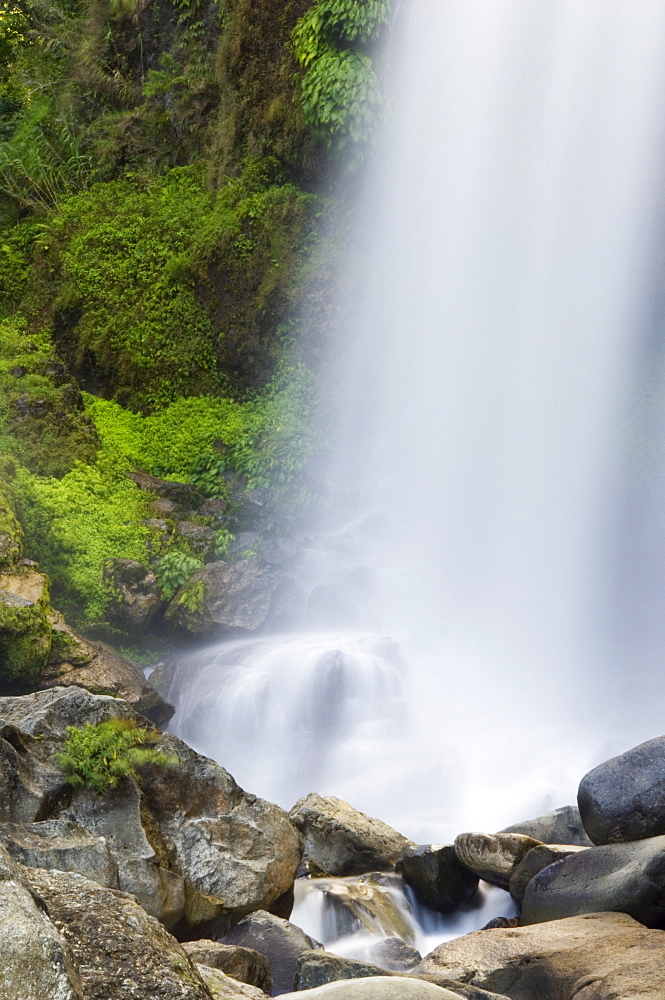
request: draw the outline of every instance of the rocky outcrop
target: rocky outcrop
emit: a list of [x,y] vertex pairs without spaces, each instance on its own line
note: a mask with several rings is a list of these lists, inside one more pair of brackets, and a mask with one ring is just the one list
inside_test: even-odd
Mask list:
[[547,845],[543,844],[536,847],[527,852],[511,873],[509,881],[509,890],[514,900],[521,906],[527,886],[532,878],[547,867],[573,854],[587,849],[570,845]]
[[0,912],[2,916],[2,932],[0,936],[0,1000],[88,1000],[83,992],[70,946],[37,904],[22,868],[12,860],[4,849],[0,846]]
[[514,869],[528,851],[537,846],[539,842],[530,837],[519,834],[503,834],[463,833],[456,838],[454,845],[455,854],[460,864],[480,878],[494,885],[507,889],[510,877]]
[[412,888],[419,901],[430,908],[443,913],[447,913],[472,900],[478,889],[478,876],[458,862],[453,845],[425,845],[409,850],[404,853],[397,866],[406,884]]
[[523,924],[532,924],[591,912],[614,911],[626,913],[650,927],[665,927],[665,836],[640,841],[594,847],[572,855],[547,867],[529,882],[523,899],[521,920]]
[[646,928],[627,915],[614,913],[601,913],[574,917],[526,927],[484,930],[444,943],[427,956],[415,972],[444,975],[519,1000],[637,1000],[661,1000],[665,993],[665,969],[662,960],[665,932]]
[[183,943],[183,947],[193,962],[222,971],[228,976],[243,983],[256,987],[268,995],[272,994],[273,982],[268,957],[252,948],[201,939],[195,941]]
[[381,820],[370,818],[335,796],[322,797],[314,792],[298,801],[289,814],[292,821],[304,836],[306,854],[323,870],[332,875],[352,875],[392,868],[406,851],[416,846]]
[[172,716],[175,710],[173,706],[166,702],[145,677],[142,669],[119,654],[107,644],[84,639],[62,620],[57,614],[52,621],[52,643],[47,665],[39,681],[40,687],[67,686],[74,685],[85,688],[95,694],[107,694],[124,700],[137,712],[157,725],[164,725]]
[[273,978],[273,996],[288,992],[295,988],[295,977],[298,960],[303,953],[317,947],[322,947],[299,928],[285,920],[264,911],[257,911],[238,923],[224,938],[223,943],[252,948],[268,957]]
[[176,626],[194,634],[207,636],[226,633],[252,632],[265,622],[269,612],[272,596],[280,580],[279,574],[261,565],[257,559],[251,558],[234,562],[218,561],[210,563],[191,575],[186,584],[177,591],[166,612],[166,619]]
[[209,1000],[210,993],[199,973],[177,941],[128,894],[99,886],[77,874],[24,869],[25,877],[32,891],[41,901],[52,924],[57,927],[71,950],[81,982],[84,1000]]
[[530,820],[525,820],[505,828],[500,833],[517,833],[529,836],[545,844],[558,844],[582,846],[591,846],[592,842],[584,829],[578,807],[570,805],[555,809],[549,812]]
[[583,824],[591,840],[596,844],[631,841],[665,834],[665,736],[648,741],[601,764],[585,775],[580,783],[578,794],[578,802]]

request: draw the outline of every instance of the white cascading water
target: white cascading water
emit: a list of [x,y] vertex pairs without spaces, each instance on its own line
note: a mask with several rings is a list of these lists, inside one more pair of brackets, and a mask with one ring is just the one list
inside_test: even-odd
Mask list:
[[287,807],[309,791],[338,795],[420,842],[446,842],[463,829],[494,829],[574,800],[578,778],[602,758],[665,731],[665,684],[661,680],[665,633],[665,394],[662,285],[665,94],[665,4],[658,0],[412,0],[398,11],[389,66],[393,116],[380,147],[365,215],[372,232],[363,299],[343,346],[348,383],[341,391],[339,459],[330,480],[357,486],[355,501],[316,532],[297,569],[319,626],[301,633],[222,643],[180,661],[172,692],[178,707],[174,730],[196,748],[220,761],[245,788]]

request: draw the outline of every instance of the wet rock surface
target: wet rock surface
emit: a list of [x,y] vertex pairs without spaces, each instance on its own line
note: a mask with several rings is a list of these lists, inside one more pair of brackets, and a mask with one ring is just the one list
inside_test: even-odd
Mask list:
[[416,846],[412,842],[381,821],[367,816],[335,796],[322,797],[314,792],[298,801],[289,814],[292,821],[303,834],[306,854],[323,870],[332,875],[349,875],[366,873],[378,869],[394,868],[399,859],[405,851]]
[[462,904],[470,902],[476,894],[478,886],[478,876],[459,863],[453,845],[424,845],[405,852],[399,862],[398,867],[406,884],[410,886],[423,904],[439,912],[450,912]]
[[665,737],[659,737],[639,745],[616,757],[604,762],[586,774],[579,784],[578,803],[585,830],[595,844],[631,841],[665,834]]

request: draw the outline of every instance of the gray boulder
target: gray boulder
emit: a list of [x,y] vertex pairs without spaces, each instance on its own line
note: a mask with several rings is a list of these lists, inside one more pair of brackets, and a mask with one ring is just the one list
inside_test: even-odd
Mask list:
[[128,894],[99,886],[77,874],[24,869],[25,877],[33,892],[40,898],[51,921],[60,929],[72,952],[81,981],[84,1000],[210,1000],[210,993],[200,975],[179,943]]
[[238,981],[218,969],[199,963],[194,964],[214,1000],[243,1000],[246,996],[254,1000],[264,1000],[268,995],[256,987]]
[[259,910],[237,923],[224,938],[223,943],[251,948],[267,956],[269,960],[273,979],[273,995],[279,995],[294,989],[296,969],[299,957],[305,952],[322,946],[307,935],[297,926],[268,912]]
[[444,975],[509,997],[513,1000],[637,1000],[661,1000],[665,994],[665,967],[662,961],[664,931],[648,929],[625,914],[611,913],[595,913],[531,926],[479,931],[440,945],[424,959],[416,972]]
[[176,592],[166,612],[166,619],[180,628],[198,635],[213,635],[228,632],[252,632],[264,623],[269,613],[272,596],[279,582],[279,574],[263,566],[255,558],[234,562],[218,561],[210,563],[191,575],[187,583]]
[[192,961],[221,971],[234,979],[255,987],[269,995],[273,992],[273,982],[269,961],[267,956],[251,948],[203,939],[187,942],[182,945]]
[[582,846],[591,846],[592,842],[584,829],[578,807],[571,805],[558,808],[535,818],[517,823],[503,829],[500,833],[517,833],[529,836],[545,844],[558,844]]
[[586,774],[580,783],[578,793],[578,803],[584,827],[592,841],[597,844],[632,841],[665,834],[665,737],[659,737],[639,745],[601,764]]
[[10,858],[6,851],[0,845],[0,917],[2,928],[0,936],[0,1000],[84,1000],[81,985],[72,953],[68,944],[35,901],[31,888],[20,866]]
[[509,890],[514,900],[521,906],[527,886],[532,878],[544,869],[568,856],[587,849],[587,848],[568,845],[547,845],[543,844],[536,847],[527,852],[511,873],[509,881]]
[[606,845],[583,850],[551,865],[536,875],[528,884],[523,900],[521,920],[523,924],[533,924],[592,912],[611,911],[626,913],[650,927],[665,927],[665,836],[630,843]]
[[537,846],[539,842],[530,837],[519,834],[502,834],[462,833],[456,839],[454,845],[455,854],[460,864],[484,881],[508,890],[510,876],[514,869],[528,851]]
[[[438,986],[429,982],[401,977],[375,978],[373,977],[334,982],[308,991],[308,998],[316,1000],[320,997],[332,1000],[460,1000],[461,994]],[[301,992],[285,994],[287,998],[303,1000]]]
[[119,888],[118,869],[105,838],[94,835],[74,822],[63,819],[55,819],[32,824],[0,824],[0,840],[14,860],[27,867],[78,872],[102,885],[113,888]]
[[373,963],[345,958],[325,951],[315,950],[306,950],[301,953],[297,961],[295,973],[295,991],[310,990],[332,982],[358,978],[379,977],[391,975],[391,972]]
[[411,887],[419,900],[428,907],[442,913],[451,912],[461,905],[470,902],[476,894],[478,886],[478,877],[459,863],[453,845],[425,845],[406,851],[398,864],[405,883]]
[[399,937],[386,937],[369,946],[367,953],[369,960],[383,969],[398,972],[410,972],[422,961],[422,955],[406,941]]
[[306,854],[322,869],[329,874],[341,876],[366,873],[375,870],[394,868],[401,855],[415,845],[381,820],[371,818],[335,796],[322,797],[314,792],[297,802],[289,814],[293,824],[303,833]]

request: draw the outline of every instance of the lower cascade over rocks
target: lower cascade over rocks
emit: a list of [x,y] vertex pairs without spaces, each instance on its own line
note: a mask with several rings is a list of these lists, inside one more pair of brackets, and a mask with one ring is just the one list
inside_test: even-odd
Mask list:
[[508,997],[512,1000],[637,1000],[661,1000],[665,994],[665,966],[662,960],[665,932],[647,928],[623,913],[595,913],[524,927],[483,930],[440,945],[425,958],[415,973],[442,974]]
[[592,841],[597,844],[638,840],[665,834],[665,736],[648,741],[600,764],[585,775],[580,782],[578,793],[578,803],[584,827]]
[[595,847],[576,853],[545,868],[529,882],[524,895],[521,920],[523,924],[533,924],[591,912],[614,911],[626,913],[650,927],[665,927],[665,835],[640,841]]
[[297,926],[285,920],[265,911],[258,910],[236,924],[223,940],[223,944],[234,944],[252,948],[268,957],[273,979],[273,996],[294,990],[296,969],[299,958],[303,952],[322,947]]
[[404,851],[416,846],[381,820],[370,818],[335,796],[322,797],[314,792],[296,802],[289,815],[292,821],[303,834],[306,854],[326,873],[339,876],[361,874],[382,869],[393,868]]
[[460,863],[452,845],[429,845],[414,848],[405,852],[398,864],[398,871],[401,871],[405,883],[411,887],[420,901],[430,908],[443,913],[450,912],[459,906],[472,900],[478,889],[479,877]]
[[455,840],[454,849],[458,862],[481,879],[501,888],[507,889],[512,871],[528,851],[537,846],[539,842],[530,837],[519,834],[486,834],[473,832],[460,834]]

